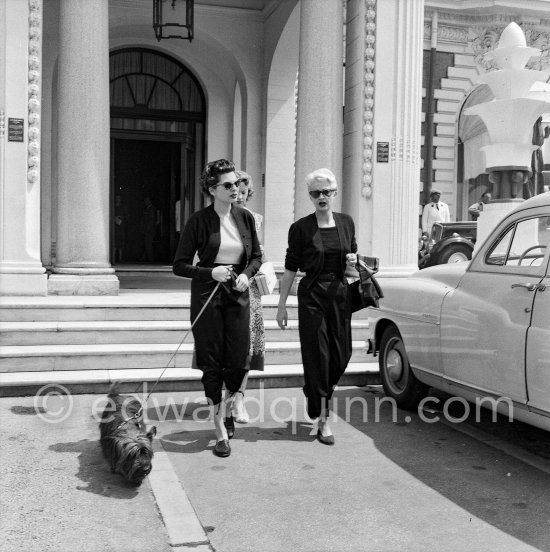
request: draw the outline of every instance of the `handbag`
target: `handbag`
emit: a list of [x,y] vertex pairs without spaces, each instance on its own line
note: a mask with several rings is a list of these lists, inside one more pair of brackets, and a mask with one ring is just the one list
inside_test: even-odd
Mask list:
[[277,279],[274,267],[272,262],[267,261],[262,264],[254,277],[256,283],[259,291],[261,295],[267,295],[272,294],[277,282]]
[[348,291],[350,295],[351,307],[352,313],[367,307],[379,307],[379,299],[383,298],[383,293],[374,275],[378,270],[378,258],[359,256],[355,267],[358,273],[359,278],[348,286]]

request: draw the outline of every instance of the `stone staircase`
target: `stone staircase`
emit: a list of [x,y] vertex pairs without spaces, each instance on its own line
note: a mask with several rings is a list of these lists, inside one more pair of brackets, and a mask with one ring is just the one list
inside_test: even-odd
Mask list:
[[[189,328],[189,291],[122,290],[119,296],[82,297],[3,297],[0,306],[0,396],[33,394],[45,385],[60,384],[74,393],[105,392],[112,381],[119,381],[122,392],[135,391],[141,382],[151,386],[166,368],[156,390],[163,391],[202,390],[201,371],[190,369],[193,349],[192,333],[179,345]],[[266,368],[264,372],[251,372],[249,387],[285,387],[302,385],[302,370],[298,333],[296,296],[288,299],[289,327],[285,330],[278,329],[275,319],[278,295],[263,297],[266,334]],[[359,312],[353,321],[353,356],[341,385],[360,385],[379,382],[376,360],[366,354],[368,323],[365,312]]]

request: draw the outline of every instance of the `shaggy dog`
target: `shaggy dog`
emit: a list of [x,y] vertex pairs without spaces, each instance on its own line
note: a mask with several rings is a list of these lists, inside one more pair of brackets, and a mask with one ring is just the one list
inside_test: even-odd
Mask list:
[[145,477],[151,472],[153,453],[152,441],[156,431],[155,425],[148,431],[143,421],[142,406],[138,400],[130,396],[123,397],[119,395],[114,384],[111,388],[108,395],[108,402],[102,414],[99,426],[101,436],[100,441],[104,457],[109,462],[112,472],[120,474],[129,482],[140,485]]

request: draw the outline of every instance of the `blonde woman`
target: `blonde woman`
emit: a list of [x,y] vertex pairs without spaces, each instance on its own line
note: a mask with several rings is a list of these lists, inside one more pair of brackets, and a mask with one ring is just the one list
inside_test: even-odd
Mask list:
[[351,305],[345,273],[346,267],[355,265],[357,248],[354,223],[351,216],[332,211],[334,199],[339,189],[334,175],[329,169],[319,169],[306,176],[308,192],[315,211],[292,224],[289,230],[284,274],[280,284],[280,295],[277,316],[278,327],[285,330],[288,320],[286,301],[297,271],[306,272],[298,287],[298,304],[299,332],[305,384],[304,389],[309,417],[318,421],[317,440],[326,445],[334,445],[335,440],[328,422],[330,403],[334,388],[347,367],[352,352],[351,319]]
[[[254,279],[252,279],[249,288],[250,314],[250,346],[249,357],[245,367],[246,372],[241,386],[234,399],[233,417],[236,422],[244,424],[249,423],[249,417],[244,404],[244,397],[250,370],[264,371],[265,341],[265,336],[261,298],[260,292]],[[254,217],[257,233],[261,243],[263,220],[263,216],[250,210],[246,205],[253,195],[254,189],[251,177],[245,171],[236,171],[239,185],[237,203],[252,213]],[[225,422],[229,434],[234,431],[231,418],[226,418]]]

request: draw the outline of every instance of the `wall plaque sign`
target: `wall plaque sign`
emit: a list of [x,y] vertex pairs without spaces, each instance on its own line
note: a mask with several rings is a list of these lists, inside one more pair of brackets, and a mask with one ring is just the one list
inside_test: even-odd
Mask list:
[[14,118],[8,118],[8,141],[15,142],[24,142],[24,119]]
[[389,161],[389,142],[377,142],[377,156],[376,158],[378,163],[388,163]]

